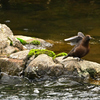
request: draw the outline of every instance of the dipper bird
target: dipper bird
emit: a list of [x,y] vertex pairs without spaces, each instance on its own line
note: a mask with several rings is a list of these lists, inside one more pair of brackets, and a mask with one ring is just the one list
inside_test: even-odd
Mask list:
[[62,59],[64,59],[70,56],[74,57],[78,57],[80,59],[85,56],[85,55],[89,53],[90,47],[89,46],[89,42],[91,38],[91,36],[89,35],[83,36],[85,35],[81,32],[78,32],[78,35],[67,39],[63,39],[66,41],[70,41],[71,43],[71,45],[75,45],[73,49],[67,54],[69,55],[67,55]]

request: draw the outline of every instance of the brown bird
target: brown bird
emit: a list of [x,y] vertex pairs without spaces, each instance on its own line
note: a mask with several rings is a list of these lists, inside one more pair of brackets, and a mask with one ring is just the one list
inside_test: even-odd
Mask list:
[[70,41],[71,43],[71,45],[75,45],[75,47],[68,53],[69,54],[62,59],[64,59],[70,56],[74,57],[78,57],[81,61],[81,58],[88,54],[90,49],[89,44],[89,42],[91,38],[91,36],[89,35],[83,36],[85,35],[81,32],[78,32],[78,35],[67,39],[63,39],[66,41]]

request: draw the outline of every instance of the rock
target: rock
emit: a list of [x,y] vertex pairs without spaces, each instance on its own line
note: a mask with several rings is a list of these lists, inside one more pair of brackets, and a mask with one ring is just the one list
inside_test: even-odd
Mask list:
[[1,72],[4,72],[10,75],[15,75],[19,76],[21,71],[23,71],[25,64],[26,63],[22,60],[15,59],[7,58],[0,58],[0,68]]
[[5,84],[9,85],[7,84],[11,85],[20,84],[29,83],[29,80],[28,79],[17,76],[12,76],[7,74],[3,72],[1,72],[0,75],[0,84]]
[[29,78],[34,79],[36,77],[41,78],[42,76],[42,78],[46,76],[49,76],[56,77],[62,74],[63,70],[63,68],[62,64],[55,64],[52,59],[52,58],[46,55],[46,54],[42,54],[37,57],[32,61],[30,63],[25,70],[25,76]]
[[100,64],[95,62],[88,61],[84,60],[78,61],[78,59],[71,57],[66,58],[68,59],[62,60],[63,57],[57,57],[54,61],[56,62],[54,63],[59,63],[63,64],[64,68],[68,71],[72,71],[71,72],[77,71],[77,73],[79,76],[80,77],[84,77],[87,81],[89,78],[89,77],[93,78],[97,79],[96,78],[100,77]]
[[7,46],[3,51],[2,49],[2,54],[11,54],[11,53],[19,51],[19,49],[12,46]]
[[26,64],[26,68],[30,63],[31,61],[35,59],[35,55],[32,55],[34,56],[30,57]]
[[[30,50],[31,49],[45,49],[47,47],[51,47],[53,45],[50,43],[45,41],[45,40],[37,38],[34,38],[26,36],[18,35],[16,35],[13,37],[23,39],[24,40],[28,43],[30,44],[26,44],[25,47]],[[33,41],[36,40],[40,41],[40,45],[35,45],[29,43]]]
[[17,77],[19,76],[16,76],[12,77],[14,76],[9,76],[8,74],[1,72],[0,75],[0,84],[7,84],[12,85],[16,84],[21,83],[21,78]]
[[18,59],[21,60],[19,59],[23,60],[26,59],[29,52],[29,50],[23,50],[25,51],[21,51],[11,54],[9,57],[11,58]]
[[[4,24],[0,24],[0,54],[5,54],[3,53],[7,54],[6,50],[3,50],[6,48],[11,45],[10,44],[11,42],[13,46],[19,48],[21,50],[23,50],[23,45],[19,42],[21,41],[19,41],[15,38],[14,37],[12,32],[9,27],[8,27]],[[11,52],[13,51],[8,51]],[[10,50],[11,50],[11,49],[10,48]]]
[[18,39],[14,38],[12,40],[14,48],[15,47],[16,47],[20,50],[24,50],[25,49]]
[[10,38],[12,39],[13,38],[13,34],[9,27],[8,27],[4,24],[0,24],[0,49],[2,49],[8,46],[9,44],[10,46],[10,41],[7,39]]

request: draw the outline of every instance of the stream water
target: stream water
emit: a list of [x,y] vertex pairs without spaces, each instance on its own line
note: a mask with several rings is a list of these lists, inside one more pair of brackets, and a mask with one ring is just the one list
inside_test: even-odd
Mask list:
[[[86,35],[87,34],[91,35],[94,39],[90,41],[90,45],[91,49],[90,53],[82,59],[84,59],[89,60],[100,63],[100,51],[99,53],[100,45],[100,1],[98,0],[68,0],[1,0],[0,3],[0,23],[8,25],[11,29],[13,31],[14,35],[24,35],[28,36],[41,38],[46,40],[49,41],[54,44],[52,48],[48,48],[56,53],[65,52],[69,53],[68,52],[71,50],[72,46],[71,46],[65,42],[64,43],[64,39],[78,34],[76,33],[80,31],[82,32]],[[92,84],[83,84],[79,82],[71,80],[70,78],[63,78],[63,77],[55,80],[47,81],[42,81],[34,83],[34,82],[30,83],[26,82],[22,84],[0,84],[0,100],[100,100],[100,82],[98,81],[93,81],[93,79],[90,83]],[[91,85],[94,84],[96,85]]]

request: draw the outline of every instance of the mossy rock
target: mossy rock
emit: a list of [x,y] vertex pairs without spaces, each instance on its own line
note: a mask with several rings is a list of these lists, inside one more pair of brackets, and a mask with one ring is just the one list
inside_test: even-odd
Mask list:
[[43,50],[37,49],[31,49],[29,52],[28,57],[32,57],[30,56],[35,55],[35,57],[36,57],[41,54],[46,54],[51,57],[54,57],[55,55],[55,53],[53,51],[49,50],[41,49]]
[[54,56],[53,59],[57,58],[55,57],[65,56],[68,54],[64,52],[63,52],[61,53],[60,53]]
[[20,38],[16,38],[24,45],[28,43],[24,40]]
[[[31,44],[36,45],[40,45],[40,41],[36,40],[34,40],[30,42]],[[28,44],[30,44],[24,40],[20,38],[17,38],[23,45]]]
[[40,45],[40,41],[36,40],[32,40],[34,41],[30,42],[31,44],[36,45]]

